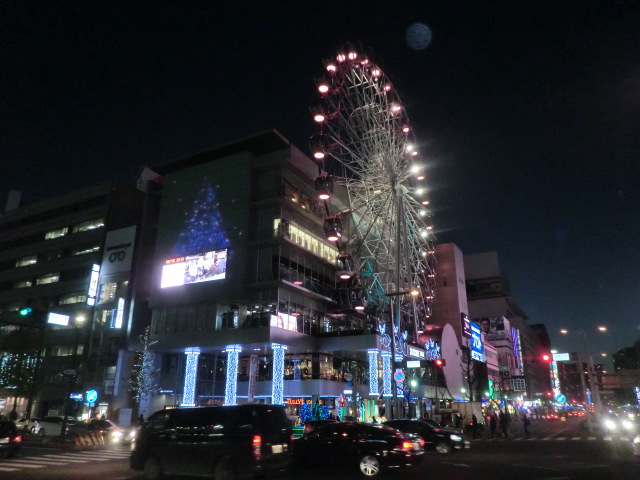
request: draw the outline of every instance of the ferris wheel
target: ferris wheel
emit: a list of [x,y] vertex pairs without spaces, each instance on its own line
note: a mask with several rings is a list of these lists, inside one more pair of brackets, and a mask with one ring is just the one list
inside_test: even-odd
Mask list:
[[[314,183],[319,198],[325,201],[327,214],[324,229],[327,239],[336,242],[341,255],[337,259],[338,274],[347,293],[348,304],[357,310],[377,313],[390,310],[390,305],[394,305],[392,316],[396,327],[407,329],[412,337],[423,330],[432,310],[435,267],[434,238],[427,195],[425,173],[406,112],[392,84],[379,66],[352,49],[345,49],[337,54],[335,60],[326,63],[326,76],[317,82],[319,101],[311,110],[318,129],[310,140],[311,153],[319,163],[320,174]],[[332,195],[338,189],[343,190],[343,195]],[[343,204],[338,204],[337,198],[347,198]]]

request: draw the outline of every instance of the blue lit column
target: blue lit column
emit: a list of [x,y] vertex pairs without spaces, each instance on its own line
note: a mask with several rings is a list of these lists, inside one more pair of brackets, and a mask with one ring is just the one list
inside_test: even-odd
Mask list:
[[226,381],[225,388],[225,401],[224,405],[236,405],[237,385],[238,375],[237,377],[238,368],[239,352],[241,352],[241,345],[226,345],[227,359]]
[[273,357],[273,365],[272,396],[272,404],[277,405],[283,405],[284,403],[283,389],[284,383],[284,365],[286,345],[272,343]]
[[192,347],[185,349],[186,358],[185,376],[181,406],[195,406],[195,400],[196,384],[198,364],[198,360],[200,353],[200,349],[197,347]]
[[378,349],[368,349],[369,373],[369,396],[379,396],[378,373]]
[[391,356],[392,356],[391,352],[386,351],[382,351],[380,355],[382,359],[383,388],[383,397],[393,397],[392,386]]

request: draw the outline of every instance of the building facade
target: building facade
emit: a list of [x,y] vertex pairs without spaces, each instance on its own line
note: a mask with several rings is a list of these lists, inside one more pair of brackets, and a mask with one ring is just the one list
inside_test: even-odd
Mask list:
[[[18,415],[25,415],[28,409],[34,415],[62,414],[65,407],[69,414],[80,417],[105,413],[114,408],[118,390],[116,368],[131,329],[131,294],[130,275],[134,264],[136,233],[141,218],[144,194],[131,187],[109,183],[82,189],[28,206],[20,206],[13,195],[12,207],[0,216],[0,324],[3,358],[7,359],[16,353],[16,339],[31,338],[22,350],[37,365],[35,390],[22,393],[19,400],[13,399]],[[121,403],[127,403],[125,387],[124,394]],[[11,397],[11,388],[3,394]],[[5,412],[14,407],[5,405]]]

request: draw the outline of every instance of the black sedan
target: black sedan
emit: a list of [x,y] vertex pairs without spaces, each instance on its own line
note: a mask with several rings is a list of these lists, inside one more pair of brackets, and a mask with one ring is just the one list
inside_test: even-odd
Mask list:
[[469,448],[470,444],[469,440],[465,439],[458,429],[442,427],[434,427],[433,425],[421,420],[407,419],[388,420],[384,425],[386,425],[406,433],[418,434],[425,441],[425,448],[431,448],[442,454],[448,454],[455,450]]
[[16,454],[21,450],[23,436],[18,430],[14,422],[2,417],[0,420],[0,452],[5,454],[8,458]]
[[422,440],[417,437],[405,434],[390,427],[352,422],[337,422],[319,427],[294,442],[293,447],[293,456],[295,464],[300,466],[319,465],[331,467],[344,467],[358,469],[364,476],[371,477],[378,475],[382,468],[411,466],[421,463],[424,453]]

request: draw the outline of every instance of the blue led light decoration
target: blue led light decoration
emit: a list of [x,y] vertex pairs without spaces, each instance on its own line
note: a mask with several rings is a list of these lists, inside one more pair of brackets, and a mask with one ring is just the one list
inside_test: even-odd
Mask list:
[[186,361],[183,394],[181,406],[195,406],[195,397],[198,362],[198,358],[200,354],[200,349],[197,347],[192,347],[185,349]]
[[379,395],[378,374],[378,349],[368,349],[369,375],[369,395]]
[[214,187],[205,176],[199,190],[196,193],[190,211],[184,210],[184,225],[174,246],[174,254],[182,255],[226,248],[230,246],[230,241],[223,227],[223,220],[219,202],[215,191],[220,185]]
[[286,345],[274,343],[272,344],[273,356],[273,370],[272,393],[272,404],[277,405],[284,405],[284,365]]
[[237,378],[239,354],[242,350],[240,345],[226,345],[227,359],[226,381],[225,386],[225,401],[224,405],[236,405],[237,389]]
[[381,352],[382,363],[383,385],[383,397],[393,397],[392,389],[392,385],[391,356],[391,352],[385,351]]

